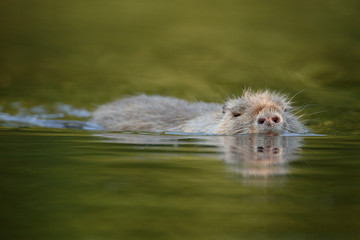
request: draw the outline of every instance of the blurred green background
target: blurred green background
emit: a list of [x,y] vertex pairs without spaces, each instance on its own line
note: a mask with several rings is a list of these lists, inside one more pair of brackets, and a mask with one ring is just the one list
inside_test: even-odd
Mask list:
[[0,105],[5,106],[13,102],[19,102],[26,106],[47,105],[60,102],[92,110],[98,105],[122,96],[141,92],[173,96],[194,100],[221,102],[228,96],[241,94],[243,87],[275,89],[292,95],[302,91],[294,100],[300,105],[307,105],[309,124],[316,132],[336,134],[341,133],[360,133],[357,121],[360,117],[360,83],[359,79],[360,41],[359,14],[360,2],[353,0],[312,1],[208,0],[191,1],[139,0],[71,1],[19,0],[1,0],[0,8]]

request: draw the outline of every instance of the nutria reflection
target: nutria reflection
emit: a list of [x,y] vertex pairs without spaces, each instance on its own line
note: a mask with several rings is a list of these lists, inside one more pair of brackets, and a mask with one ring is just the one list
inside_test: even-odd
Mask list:
[[228,171],[239,174],[244,177],[268,177],[278,175],[285,175],[289,173],[289,162],[296,160],[298,154],[301,149],[303,137],[299,136],[274,136],[263,134],[255,134],[232,136],[204,136],[154,135],[109,133],[97,134],[97,136],[105,137],[107,142],[113,142],[125,144],[143,145],[142,148],[157,148],[162,147],[174,148],[174,154],[176,154],[176,147],[182,146],[185,147],[190,143],[198,147],[194,154],[202,154],[200,149],[206,149],[206,153],[210,157],[214,156],[223,160]]
[[261,176],[265,177],[270,176],[287,174],[289,172],[288,163],[297,159],[299,151],[301,150],[302,142],[303,138],[299,136],[298,137],[292,136],[272,136],[260,134],[253,134],[255,135],[229,136],[224,137],[222,146],[223,150],[223,159],[229,169],[242,175],[247,177],[252,176]]

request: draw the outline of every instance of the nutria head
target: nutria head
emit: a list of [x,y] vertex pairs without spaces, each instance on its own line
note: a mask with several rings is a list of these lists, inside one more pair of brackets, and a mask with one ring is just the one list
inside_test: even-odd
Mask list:
[[228,100],[223,107],[223,111],[218,130],[219,133],[231,135],[235,134],[258,133],[272,133],[279,134],[287,132],[294,133],[305,133],[307,130],[304,125],[300,122],[298,117],[293,114],[291,103],[287,96],[275,92],[267,91],[269,90],[254,92],[250,90],[246,90],[241,97]]

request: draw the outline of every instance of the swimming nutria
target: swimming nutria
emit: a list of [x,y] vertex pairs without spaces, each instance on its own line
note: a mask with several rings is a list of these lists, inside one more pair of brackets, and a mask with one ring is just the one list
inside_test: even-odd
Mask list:
[[200,133],[223,134],[228,135],[254,133],[304,133],[308,131],[305,127],[293,113],[290,100],[284,95],[266,90],[255,92],[246,89],[241,97],[229,99],[223,106],[219,104],[199,102],[193,103],[171,97],[140,95],[122,99],[100,106],[93,114],[93,121],[99,124],[107,130],[118,131],[175,131],[193,133]]

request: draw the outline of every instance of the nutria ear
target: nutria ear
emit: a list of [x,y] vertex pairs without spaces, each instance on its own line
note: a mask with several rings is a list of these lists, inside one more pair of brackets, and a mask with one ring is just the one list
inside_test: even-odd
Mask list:
[[222,108],[222,113],[224,114],[226,112],[227,108],[227,104],[224,104]]

